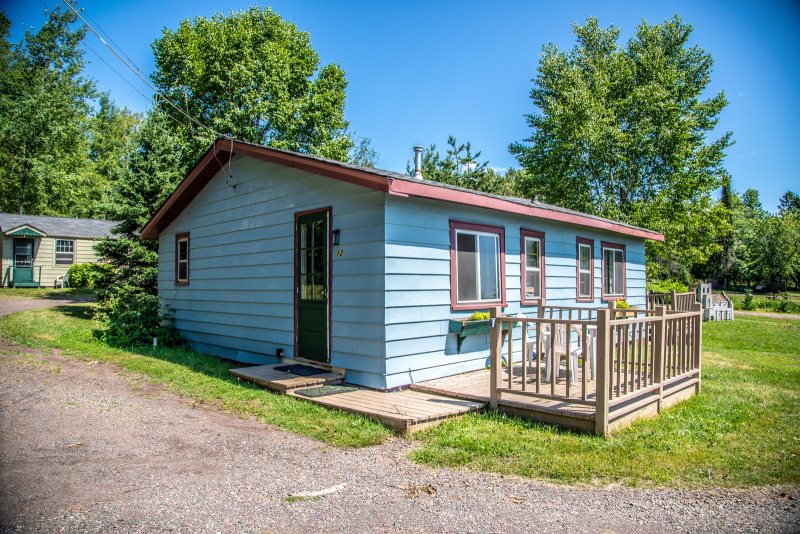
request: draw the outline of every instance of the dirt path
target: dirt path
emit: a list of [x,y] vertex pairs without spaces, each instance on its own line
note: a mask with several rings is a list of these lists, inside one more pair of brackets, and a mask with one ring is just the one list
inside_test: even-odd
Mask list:
[[[126,532],[130,531],[223,532],[516,532],[549,531],[659,532],[738,531],[792,532],[800,522],[799,490],[770,488],[748,491],[697,491],[560,487],[509,477],[419,466],[406,460],[410,442],[397,438],[382,446],[356,450],[335,449],[318,442],[210,409],[195,406],[111,365],[89,363],[0,343],[0,504],[0,531]],[[287,501],[289,494],[326,489],[343,484],[340,490],[316,499]]]

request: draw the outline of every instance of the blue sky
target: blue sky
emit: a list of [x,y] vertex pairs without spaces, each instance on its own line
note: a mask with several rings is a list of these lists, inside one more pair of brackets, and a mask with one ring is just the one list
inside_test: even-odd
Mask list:
[[[371,139],[380,156],[378,167],[404,172],[413,144],[444,146],[448,134],[471,143],[494,168],[517,166],[507,149],[509,143],[529,136],[523,115],[534,110],[528,96],[543,43],[552,42],[564,49],[574,45],[571,24],[595,15],[603,26],[618,25],[626,41],[642,19],[658,24],[676,13],[694,26],[693,41],[712,54],[715,62],[709,94],[724,90],[731,103],[722,114],[717,132],[733,131],[735,145],[729,149],[726,164],[738,191],[752,187],[760,190],[764,207],[774,210],[780,195],[788,189],[799,190],[797,125],[800,119],[800,3],[788,1],[725,2],[570,2],[381,2],[280,0],[266,4],[308,33],[323,63],[337,62],[346,70],[348,82],[346,115],[354,131]],[[150,45],[164,27],[175,28],[182,19],[247,8],[251,2],[155,1],[124,2],[84,0],[79,4],[145,72],[153,72],[153,59]],[[87,51],[88,73],[120,104],[142,112],[149,104],[92,53]],[[44,19],[42,3],[53,8],[57,0],[26,0],[22,2],[0,2],[13,21],[12,38],[18,41],[25,27],[38,27]],[[135,78],[91,35],[86,43],[129,79]],[[141,92],[151,94],[141,82],[134,82]]]

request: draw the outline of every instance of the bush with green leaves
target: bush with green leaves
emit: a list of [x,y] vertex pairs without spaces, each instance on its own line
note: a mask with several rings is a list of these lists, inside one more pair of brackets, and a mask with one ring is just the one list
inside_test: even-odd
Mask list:
[[97,335],[108,343],[119,346],[130,346],[151,344],[154,337],[158,339],[159,344],[166,346],[178,346],[184,343],[171,324],[171,319],[162,314],[159,298],[134,286],[123,285],[104,292],[100,297],[100,303],[96,317],[104,325]]
[[74,264],[68,269],[69,281],[69,285],[74,288],[84,288],[107,287],[113,272],[113,266],[105,263],[84,263],[82,264]]
[[680,293],[688,292],[688,286],[683,282],[676,280],[657,280],[655,281],[647,281],[646,287],[648,292],[663,293],[669,293],[673,290]]
[[752,292],[748,291],[745,296],[743,306],[745,310],[751,310],[755,308],[755,306],[753,302],[753,296]]
[[86,263],[81,264],[74,264],[69,267],[68,272],[70,286],[76,288],[90,288],[94,286],[94,282],[92,274],[92,264]]

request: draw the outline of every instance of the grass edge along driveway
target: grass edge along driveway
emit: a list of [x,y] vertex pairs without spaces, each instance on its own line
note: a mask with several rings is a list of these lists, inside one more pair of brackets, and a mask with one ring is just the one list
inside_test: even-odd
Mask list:
[[[584,485],[616,483],[634,486],[721,487],[797,484],[800,478],[800,321],[747,317],[731,322],[705,323],[703,382],[702,394],[663,412],[659,417],[639,422],[606,438],[584,435],[493,413],[466,416],[408,438],[419,444],[410,455],[414,461],[434,466],[460,467],[528,477],[546,481]],[[27,346],[58,348],[64,355],[92,361],[107,361],[144,376],[176,393],[245,416],[340,447],[356,447],[380,444],[392,433],[374,420],[337,411],[238,382],[227,374],[233,363],[183,349],[127,350],[109,347],[92,336],[91,306],[86,304],[20,312],[0,319],[0,335]]]

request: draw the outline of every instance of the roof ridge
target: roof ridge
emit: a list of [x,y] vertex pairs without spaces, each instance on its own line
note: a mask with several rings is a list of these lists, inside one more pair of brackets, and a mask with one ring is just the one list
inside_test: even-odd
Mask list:
[[433,186],[485,196],[549,210],[588,217],[596,220],[619,225],[632,229],[653,232],[652,230],[629,223],[556,205],[522,197],[496,194],[428,179],[419,179],[412,176],[393,171],[359,165],[305,153],[243,141],[235,140],[235,142],[259,148],[280,152],[286,154],[313,159],[325,163],[337,165],[344,168],[370,173],[378,176],[410,181],[414,183],[422,183]]
[[116,223],[121,222],[109,219],[99,219],[91,218],[73,217],[53,215],[44,215],[24,214],[20,214],[5,212],[0,212],[0,216],[7,216],[23,218],[28,217],[46,218],[57,219],[66,219],[82,221],[105,222]]

